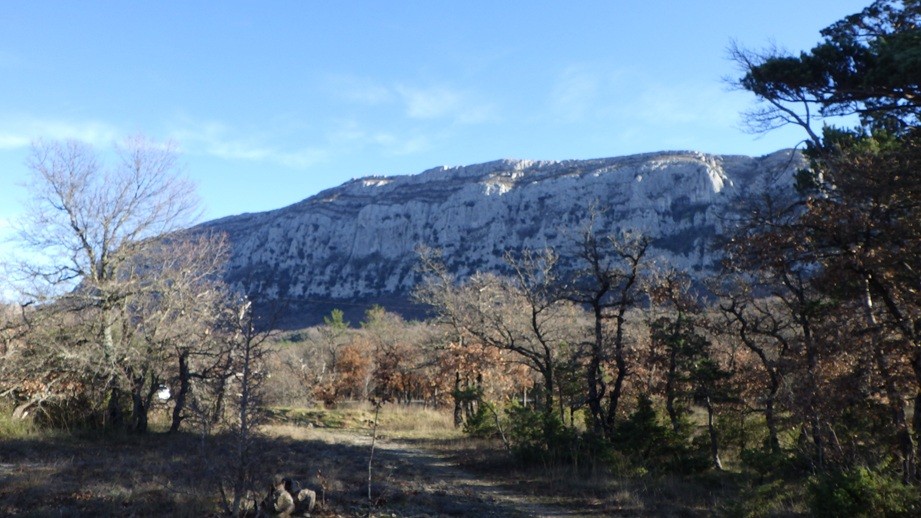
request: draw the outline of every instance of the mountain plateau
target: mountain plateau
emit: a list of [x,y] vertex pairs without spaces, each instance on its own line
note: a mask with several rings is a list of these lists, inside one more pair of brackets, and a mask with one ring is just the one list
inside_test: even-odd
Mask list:
[[601,233],[615,235],[625,231],[641,233],[652,238],[650,258],[701,278],[714,270],[721,255],[711,244],[725,233],[743,202],[771,189],[791,189],[793,172],[803,163],[795,152],[787,150],[760,157],[710,155],[696,152],[662,152],[602,159],[553,161],[503,160],[461,167],[441,167],[406,176],[374,176],[355,179],[284,208],[261,213],[237,215],[201,224],[196,230],[226,232],[232,247],[226,279],[264,305],[276,301],[287,307],[288,326],[315,323],[332,308],[340,308],[355,316],[375,302],[397,312],[415,316],[419,308],[411,303],[411,290],[420,280],[416,249],[421,245],[442,250],[447,267],[461,279],[479,271],[503,271],[505,252],[552,247],[563,258],[572,257],[593,207],[597,214],[594,224]]

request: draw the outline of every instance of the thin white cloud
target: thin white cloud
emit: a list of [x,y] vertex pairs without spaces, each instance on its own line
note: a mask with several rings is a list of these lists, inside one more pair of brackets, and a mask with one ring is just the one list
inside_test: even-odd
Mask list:
[[332,76],[327,79],[327,87],[334,98],[350,103],[368,106],[400,106],[405,117],[412,120],[433,121],[448,119],[451,123],[468,124],[477,124],[497,120],[495,105],[480,100],[471,92],[444,85],[422,86],[402,83],[396,84],[388,84],[370,79],[353,76]]
[[449,89],[440,87],[424,89],[402,86],[397,86],[396,90],[404,102],[408,117],[418,119],[431,119],[440,118],[457,113],[461,100],[460,95],[456,92]]
[[[393,138],[387,137],[386,142],[386,152],[393,155],[408,155],[423,151],[429,148],[431,144],[431,139],[424,135],[416,135],[403,138]],[[378,141],[383,145],[385,142],[383,139]]]
[[324,161],[329,157],[325,150],[314,147],[306,147],[294,149],[285,149],[265,144],[262,139],[236,137],[228,126],[218,122],[191,123],[187,121],[182,129],[171,132],[171,137],[180,143],[187,152],[204,154],[227,160],[241,160],[259,162],[267,162],[291,168],[306,168]]
[[744,106],[738,99],[727,94],[723,85],[716,79],[711,83],[665,83],[660,80],[627,71],[606,70],[601,68],[581,64],[570,66],[557,74],[549,93],[549,114],[559,120],[570,122],[592,122],[609,121],[623,125],[640,125],[648,127],[723,127],[735,125]]
[[23,148],[28,146],[32,139],[25,136],[8,133],[0,133],[0,150],[9,150]]
[[677,125],[730,126],[736,123],[743,107],[717,85],[681,84],[647,84],[634,102],[627,104],[625,112],[633,118],[645,120],[650,123],[661,125]]
[[550,107],[555,117],[571,122],[580,121],[596,113],[595,109],[598,102],[598,93],[602,86],[603,78],[599,72],[583,66],[570,66],[558,75],[553,85],[550,95]]
[[378,147],[383,153],[391,155],[406,155],[426,150],[431,146],[430,134],[416,134],[412,132],[403,136],[393,131],[376,131],[363,128],[355,119],[354,120],[340,121],[337,128],[328,134],[328,139],[331,144],[339,148],[356,148],[368,146]]
[[107,146],[119,140],[122,135],[118,128],[110,124],[96,121],[74,121],[43,119],[14,120],[0,126],[0,149],[10,150],[28,147],[30,143],[38,139],[61,140],[79,140],[95,146]]
[[[178,130],[169,132],[168,136],[188,152],[205,154],[228,160],[265,161],[293,168],[305,168],[325,160],[328,156],[324,150],[312,147],[285,149],[265,144],[263,139],[237,137],[230,127],[218,122],[196,123],[185,119]],[[13,150],[27,147],[37,139],[58,140],[78,140],[102,148],[119,142],[130,135],[111,124],[97,121],[75,121],[40,119],[25,119],[0,125],[0,150]]]
[[389,103],[395,101],[395,96],[392,89],[367,79],[353,76],[332,76],[327,79],[327,85],[334,96],[349,102],[366,105],[379,105]]
[[430,120],[447,118],[456,123],[465,124],[477,124],[493,121],[497,119],[495,108],[491,105],[477,100],[468,92],[443,86],[437,86],[424,88],[402,85],[397,85],[394,89],[399,96],[404,105],[407,117],[413,119]]

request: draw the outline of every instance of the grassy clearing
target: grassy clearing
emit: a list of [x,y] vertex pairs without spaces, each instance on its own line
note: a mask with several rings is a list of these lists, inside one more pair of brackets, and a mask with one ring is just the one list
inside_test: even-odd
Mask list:
[[[373,410],[369,405],[351,405],[333,409],[276,408],[255,448],[260,452],[254,480],[263,481],[280,472],[316,489],[321,503],[313,516],[383,516],[443,516],[447,515],[522,516],[521,507],[497,501],[478,488],[493,488],[544,508],[569,510],[567,516],[800,516],[805,514],[805,486],[787,481],[760,481],[750,475],[709,472],[692,476],[659,475],[600,465],[574,470],[568,466],[522,465],[511,458],[497,440],[467,438],[453,428],[450,412],[386,404],[381,411],[378,430],[386,444],[374,458],[373,507],[367,501],[367,468]],[[216,516],[220,509],[215,483],[202,475],[205,469],[220,472],[232,448],[231,437],[210,437],[204,445],[196,434],[151,433],[145,436],[111,436],[41,432],[25,423],[0,424],[0,516]],[[252,487],[254,498],[261,498],[263,487]]]
[[[204,443],[196,433],[165,434],[163,423],[152,422],[152,433],[142,436],[39,431],[27,421],[2,421],[0,440],[0,516],[216,516],[220,511],[219,492],[214,481],[204,476],[205,471],[222,472],[233,450],[231,436],[208,437]],[[317,490],[322,503],[313,516],[354,516],[367,514],[367,467],[372,408],[364,404],[332,409],[275,409],[255,447],[260,459],[253,479],[266,482],[276,473],[283,473]],[[450,495],[429,495],[423,482],[408,482],[414,475],[413,467],[383,455],[375,463],[375,493],[379,506],[374,515],[396,512],[398,516],[424,514],[439,515],[452,504]],[[443,414],[425,409],[400,408],[387,405],[380,414],[379,433],[387,437],[410,438],[459,436]],[[487,504],[473,500],[462,505],[474,510]],[[253,498],[262,499],[263,486],[252,487]]]
[[[378,419],[378,434],[394,439],[454,439],[463,437],[462,433],[453,427],[453,417],[443,410],[413,406],[394,405],[388,404],[383,407]],[[292,407],[273,407],[269,412],[270,422],[276,425],[285,424],[297,427],[334,429],[339,430],[370,431],[373,426],[374,412],[373,407],[367,403],[355,403],[332,408],[314,407],[310,408]]]

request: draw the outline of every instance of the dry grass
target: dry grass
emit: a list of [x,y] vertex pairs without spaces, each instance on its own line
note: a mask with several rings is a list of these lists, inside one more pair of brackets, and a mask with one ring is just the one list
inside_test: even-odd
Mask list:
[[37,436],[40,432],[33,424],[31,420],[25,419],[12,419],[13,407],[0,404],[0,439],[8,437],[14,437],[21,438],[33,436]]
[[[565,466],[521,466],[512,460],[498,441],[469,439],[454,429],[449,412],[386,405],[381,412],[379,426],[380,441],[373,466],[372,507],[366,498],[372,409],[365,404],[333,409],[279,409],[256,446],[259,462],[254,473],[256,481],[268,481],[275,472],[292,477],[317,490],[321,504],[313,516],[418,516],[474,515],[479,516],[524,516],[536,514],[567,516],[801,516],[803,495],[780,498],[773,494],[788,491],[787,484],[772,488],[769,495],[737,473],[714,473],[685,477],[609,471],[601,468],[576,472]],[[145,436],[78,436],[39,433],[33,429],[20,429],[21,435],[0,440],[0,516],[217,516],[220,509],[216,480],[206,474],[225,472],[231,444],[229,437],[210,437],[204,445],[195,434],[152,433]],[[253,487],[253,496],[261,497],[262,487]]]
[[171,436],[152,435],[147,437],[91,438],[51,436],[3,440],[0,444],[0,516],[96,516],[147,515],[202,516],[215,509],[215,502],[210,492],[195,477],[201,457],[187,454],[195,449],[195,438],[188,436]]
[[[383,406],[378,419],[378,433],[384,436],[395,439],[450,439],[462,437],[462,433],[454,427],[452,415],[442,410],[417,406],[387,404]],[[336,429],[360,431],[373,429],[374,409],[369,403],[353,403],[339,406],[331,409],[320,407],[303,408],[293,407],[275,407],[270,410],[270,419],[273,424],[286,424],[298,427]]]
[[[159,432],[162,423],[153,423],[153,432],[143,436],[117,435],[75,435],[39,432],[27,426],[8,430],[0,442],[0,516],[216,516],[220,512],[219,489],[209,473],[227,474],[232,443],[230,437],[209,437],[204,443],[192,433],[170,434]],[[255,498],[262,498],[262,484],[279,472],[317,490],[321,503],[313,516],[348,516],[367,515],[367,469],[371,408],[363,405],[335,410],[289,409],[279,412],[279,422],[267,424],[255,447],[259,457],[253,478],[261,484],[251,489]],[[459,501],[450,494],[428,494],[414,467],[384,452],[375,461],[373,490],[377,513],[395,512],[399,515],[440,515],[450,508],[485,509],[479,500]],[[401,409],[388,407],[381,413],[380,434],[385,437],[445,436],[453,432],[448,421],[437,412],[423,409]]]
[[381,413],[378,426],[380,432],[391,438],[406,439],[419,439],[446,440],[463,438],[462,432],[453,426],[453,415],[446,411],[429,408],[425,408],[401,406],[388,407]]

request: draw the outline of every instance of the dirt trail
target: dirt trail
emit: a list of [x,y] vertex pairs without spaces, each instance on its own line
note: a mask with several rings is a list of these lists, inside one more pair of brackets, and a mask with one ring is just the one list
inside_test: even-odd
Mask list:
[[447,455],[419,448],[408,443],[395,440],[384,439],[377,442],[376,453],[384,463],[395,463],[404,474],[409,473],[415,478],[426,481],[426,490],[458,502],[475,500],[483,504],[483,511],[488,512],[490,516],[566,517],[588,516],[583,514],[544,503],[537,497],[520,493],[511,488],[501,486],[493,481],[485,480],[455,465]]

